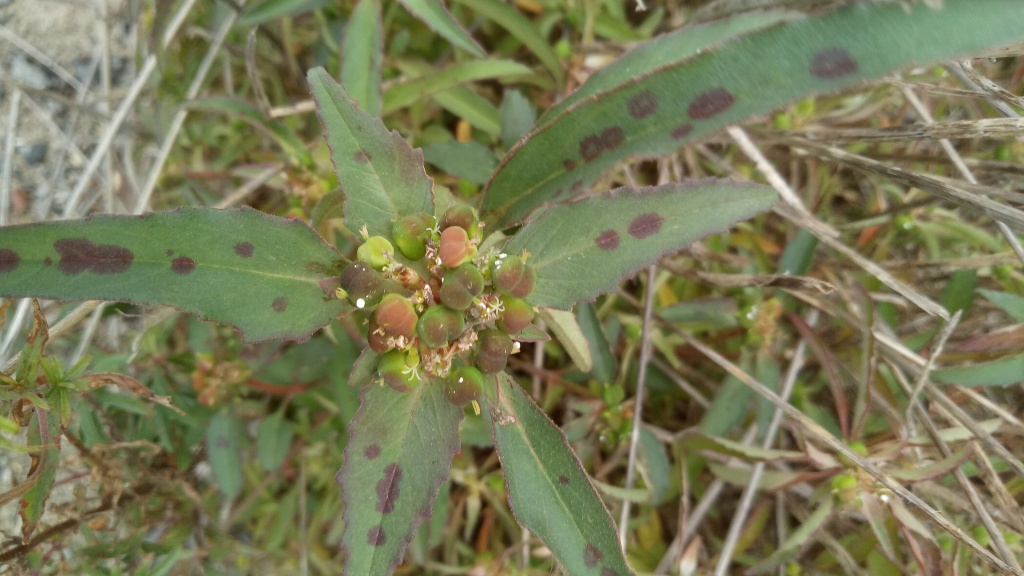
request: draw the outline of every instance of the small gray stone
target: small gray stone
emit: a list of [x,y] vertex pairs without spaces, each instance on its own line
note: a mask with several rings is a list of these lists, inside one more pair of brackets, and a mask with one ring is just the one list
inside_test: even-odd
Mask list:
[[19,153],[28,165],[32,166],[40,164],[44,161],[48,150],[48,143],[44,142],[34,144],[18,146],[18,151]]
[[12,59],[9,73],[13,79],[26,85],[43,91],[49,87],[49,77],[45,70],[30,60],[23,53],[17,53]]

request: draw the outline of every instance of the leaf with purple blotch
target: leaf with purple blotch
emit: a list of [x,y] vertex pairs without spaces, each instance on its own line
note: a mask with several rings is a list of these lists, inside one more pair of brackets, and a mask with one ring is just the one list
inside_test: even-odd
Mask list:
[[362,390],[360,407],[349,427],[349,440],[345,449],[344,463],[336,478],[342,489],[345,528],[342,541],[345,557],[343,575],[390,574],[399,563],[418,526],[431,515],[434,501],[440,485],[449,475],[452,458],[460,446],[458,430],[464,411],[448,401],[439,382],[424,381],[410,392],[398,392],[388,387],[372,384]]
[[642,267],[655,262],[663,255],[678,251],[697,239],[768,209],[776,200],[776,193],[765,186],[740,182],[706,180],[697,182],[636,189],[622,188],[589,197],[584,201],[551,206],[522,228],[504,247],[504,252],[517,255],[524,251],[529,253],[528,262],[534,266],[536,278],[533,291],[527,298],[533,305],[568,309],[573,303],[615,290],[619,282]]
[[403,216],[419,212],[434,213],[433,181],[424,172],[422,152],[410,147],[397,132],[387,130],[379,117],[369,115],[361,110],[340,85],[321,67],[310,70],[307,77],[331,153],[337,176],[345,195],[344,213],[346,226],[353,231],[359,231],[365,224],[370,235],[390,236],[393,222]]
[[493,435],[506,480],[509,502],[518,521],[543,540],[570,575],[623,576],[635,574],[624,558],[616,536],[615,525],[563,433],[505,372],[497,375],[497,392],[489,400]]
[[678,50],[680,32],[656,39],[641,48],[647,58],[625,57],[594,78],[596,89],[584,84],[579,95],[542,118],[538,127],[504,158],[488,186],[481,207],[481,215],[492,229],[502,229],[525,219],[535,209],[551,199],[572,197],[587,189],[612,165],[634,155],[654,156],[671,152],[688,142],[810,94],[839,90],[886,74],[912,63],[931,62],[1000,46],[1024,37],[1024,13],[1018,0],[945,0],[938,9],[922,3],[863,3],[804,19],[785,19],[758,29],[759,22],[749,20],[751,32],[727,40],[720,34],[707,34],[709,24],[699,28],[712,43],[704,50]]
[[137,217],[100,215],[82,220],[0,227],[0,296],[49,298],[59,300],[113,300],[149,305],[169,305],[202,318],[237,327],[248,342],[276,339],[304,340],[350,306],[326,291],[320,282],[335,275],[340,255],[303,222],[272,216],[252,209],[226,210],[186,208]]

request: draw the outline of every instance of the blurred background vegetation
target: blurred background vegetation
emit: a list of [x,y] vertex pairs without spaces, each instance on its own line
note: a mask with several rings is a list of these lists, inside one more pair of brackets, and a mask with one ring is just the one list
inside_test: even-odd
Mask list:
[[[1024,560],[1024,474],[1021,382],[1024,378],[1024,276],[1015,249],[992,220],[920,191],[906,175],[885,174],[878,166],[974,183],[965,188],[1017,208],[1024,204],[1020,131],[991,135],[978,122],[1023,111],[1024,59],[1013,51],[990,58],[910,69],[885,81],[794,104],[743,128],[808,208],[806,215],[768,214],[700,242],[576,312],[581,334],[526,349],[511,363],[526,388],[567,434],[617,521],[626,502],[628,556],[641,574],[733,573],[974,574],[992,570],[971,550],[787,420],[772,423],[776,409],[743,381],[751,376],[894,477],[1011,566]],[[303,76],[318,65],[354,84],[372,79],[373,42],[381,42],[384,122],[423,152],[436,184],[471,202],[499,160],[542,112],[637,42],[688,23],[767,6],[816,11],[841,2],[809,1],[451,0],[448,7],[478,43],[483,57],[455,47],[394,2],[382,2],[383,29],[349,23],[355,3],[348,0],[18,0],[0,3],[3,138],[0,226],[105,212],[132,213],[184,206],[247,206],[308,221],[345,251],[355,236],[313,209],[337,184]],[[69,366],[90,356],[89,373],[124,373],[181,410],[176,413],[129,387],[68,388],[70,411],[55,488],[39,527],[24,541],[16,499],[0,506],[0,574],[333,574],[340,570],[341,503],[335,477],[358,398],[346,377],[365,340],[365,328],[343,317],[305,343],[244,344],[233,330],[170,312],[117,304],[44,304],[53,337],[46,353]],[[558,571],[547,550],[517,526],[506,502],[501,474],[484,421],[468,415],[450,479],[398,574],[548,574]],[[600,188],[715,176],[765,180],[731,134],[719,133],[664,159],[625,162],[606,176]],[[30,473],[14,397],[0,396],[0,492],[15,487]],[[0,362],[22,349],[33,320],[29,302],[13,302],[0,325]],[[926,124],[960,122],[944,134],[953,144],[891,127]],[[631,441],[639,446],[638,480],[624,489]],[[640,372],[645,377],[641,427],[633,429]],[[836,149],[869,157],[876,168],[844,161]],[[792,148],[808,136],[823,145],[812,156]],[[368,64],[344,68],[342,53]],[[654,347],[649,359],[639,354],[645,337]],[[752,482],[759,487],[749,502],[740,498]],[[643,301],[654,308],[645,329]]]

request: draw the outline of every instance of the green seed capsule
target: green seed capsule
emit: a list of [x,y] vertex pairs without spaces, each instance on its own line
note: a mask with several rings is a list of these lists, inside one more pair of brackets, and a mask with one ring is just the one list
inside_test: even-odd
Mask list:
[[400,252],[407,258],[411,260],[418,260],[424,257],[426,250],[426,241],[434,224],[434,218],[425,212],[406,216],[395,222],[392,232],[394,242]]
[[429,348],[439,348],[458,338],[465,329],[465,322],[462,314],[442,305],[435,305],[425,311],[417,323],[417,333],[422,343]]
[[470,206],[463,204],[458,204],[450,207],[445,211],[440,224],[441,231],[453,226],[457,226],[462,228],[467,231],[471,231],[477,223],[477,218],[474,210]]
[[523,299],[505,295],[501,297],[504,310],[497,322],[497,327],[509,334],[516,334],[531,324],[535,315],[535,311],[533,307]]
[[369,331],[367,337],[369,347],[374,351],[380,354],[382,354],[390,350],[391,346],[387,343],[388,338],[378,326],[372,317],[371,317],[369,325]]
[[445,393],[448,400],[453,404],[461,407],[481,398],[484,384],[484,376],[477,368],[470,366],[465,366],[453,372],[445,382]]
[[357,252],[358,259],[368,264],[375,269],[380,270],[386,267],[391,261],[391,257],[396,252],[391,242],[382,236],[372,236],[366,240],[363,244],[358,247]]
[[513,348],[513,340],[501,330],[490,329],[479,332],[477,346],[476,366],[482,371],[488,373],[499,373],[506,367],[508,357],[511,353]]
[[377,324],[388,336],[399,337],[412,337],[415,332],[418,317],[412,303],[403,296],[396,294],[386,294],[381,300],[373,314]]
[[398,350],[393,350],[383,355],[378,368],[378,375],[391,388],[399,392],[409,392],[421,383],[421,379],[417,371],[408,365],[408,354]]
[[367,263],[360,261],[354,261],[343,270],[340,276],[340,285],[348,294],[349,299],[357,308],[361,309],[371,306],[380,300],[384,292],[383,280],[379,272],[372,269]]
[[492,265],[491,274],[492,282],[500,291],[517,298],[524,298],[532,292],[534,281],[534,272],[533,267],[527,264],[520,257],[512,256],[496,260]]
[[462,311],[467,309],[471,306],[474,299],[481,294],[484,286],[484,278],[478,268],[471,263],[466,262],[455,269],[445,273],[438,295],[441,303],[453,309]]

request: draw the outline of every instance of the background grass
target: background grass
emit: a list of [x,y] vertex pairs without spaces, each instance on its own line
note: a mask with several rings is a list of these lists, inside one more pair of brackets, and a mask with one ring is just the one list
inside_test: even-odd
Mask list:
[[[571,346],[528,347],[511,363],[527,389],[565,431],[622,526],[631,560],[639,573],[742,573],[753,567],[770,572],[835,574],[980,573],[991,569],[972,549],[823,441],[831,434],[1011,567],[1024,558],[1021,396],[1024,274],[1005,232],[988,219],[915,188],[913,173],[955,179],[970,193],[990,193],[1010,207],[1022,205],[1020,127],[999,120],[1021,112],[1022,60],[1013,51],[1006,57],[912,69],[886,81],[804,101],[655,161],[625,163],[606,175],[600,188],[715,176],[760,180],[791,189],[806,211],[778,210],[672,256],[576,314],[595,359],[592,372],[577,370]],[[47,352],[70,364],[89,352],[92,372],[125,372],[184,411],[182,416],[123,390],[101,387],[75,398],[56,489],[36,535],[23,543],[14,501],[0,508],[0,570],[16,574],[338,573],[341,518],[336,473],[357,398],[345,379],[363,343],[363,328],[344,318],[302,346],[278,343],[245,345],[232,330],[173,314],[121,305],[45,305],[54,339]],[[337,73],[351,1],[275,0],[260,2],[95,3],[107,39],[124,38],[97,46],[96,82],[55,81],[40,90],[10,77],[3,82],[7,126],[1,224],[110,212],[131,213],[182,206],[239,206],[308,219],[318,199],[337,185],[303,78],[317,64]],[[744,10],[755,2],[683,2],[646,7],[602,1],[455,1],[449,7],[493,60],[517,61],[529,71],[497,65],[466,73],[474,58],[447,43],[393,2],[383,7],[383,121],[425,152],[435,182],[470,200],[481,189],[488,167],[516,141],[509,117],[524,125],[638,40],[689,22]],[[502,476],[482,420],[467,418],[450,480],[398,572],[404,574],[547,574],[558,570],[545,549],[517,526],[506,504]],[[15,145],[32,116],[51,119],[45,180],[33,180]],[[31,309],[22,301],[9,308],[0,341],[10,355],[25,341]],[[25,479],[29,456],[8,452],[2,491]],[[6,38],[8,59],[21,52],[55,76],[71,61],[42,63],[23,45]],[[331,221],[317,228],[347,250],[353,236]],[[760,384],[786,398],[786,414],[758,392]],[[828,2],[777,2],[763,4],[820,9]],[[922,127],[939,120],[948,145]],[[113,75],[118,50],[126,50],[123,76]],[[13,419],[18,403],[3,399],[1,415]],[[497,4],[522,20],[488,16]],[[25,442],[16,429],[2,433],[14,445]],[[205,442],[215,435],[232,439],[228,447]]]

